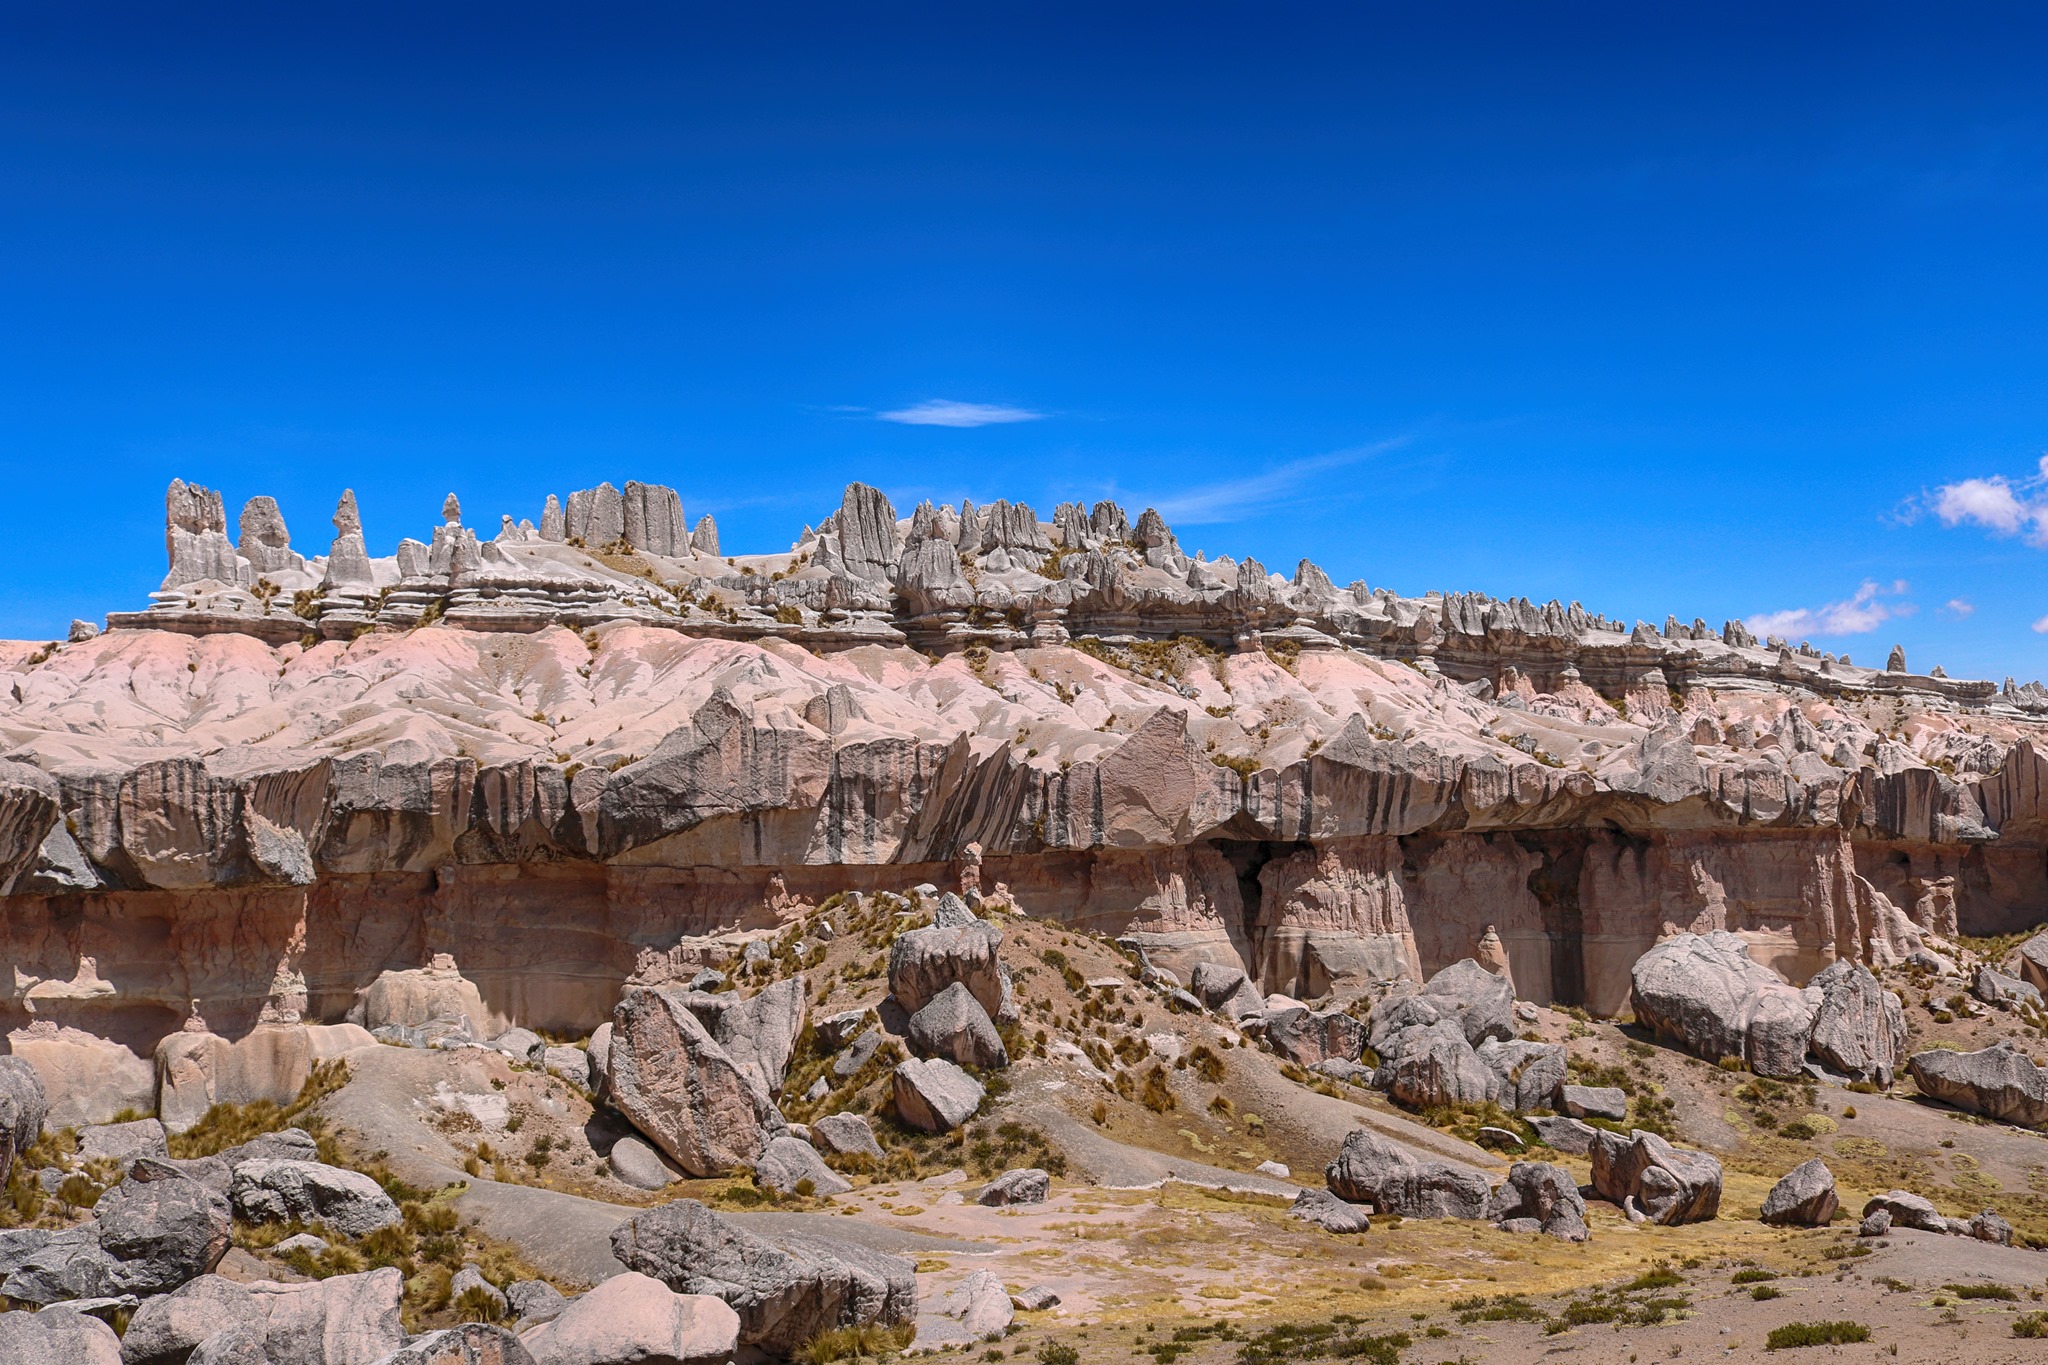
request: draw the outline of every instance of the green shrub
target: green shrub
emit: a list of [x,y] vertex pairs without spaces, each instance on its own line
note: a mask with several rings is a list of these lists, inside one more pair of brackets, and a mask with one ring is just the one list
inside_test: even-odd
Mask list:
[[1746,1268],[1735,1273],[1731,1278],[1731,1284],[1736,1285],[1752,1284],[1777,1278],[1776,1272],[1759,1268]]
[[1078,1365],[1078,1351],[1070,1345],[1048,1341],[1039,1347],[1035,1357],[1039,1365]]
[[1949,1284],[1944,1287],[1958,1298],[1968,1300],[1989,1300],[2016,1301],[2018,1297],[2017,1291],[2009,1286],[2001,1284]]
[[1862,1324],[1844,1320],[1813,1323],[1792,1323],[1773,1329],[1768,1335],[1765,1346],[1769,1350],[1858,1343],[1870,1340],[1870,1330]]
[[2014,1321],[2012,1331],[2013,1337],[2029,1339],[2048,1339],[2048,1312],[2034,1312],[2023,1315]]

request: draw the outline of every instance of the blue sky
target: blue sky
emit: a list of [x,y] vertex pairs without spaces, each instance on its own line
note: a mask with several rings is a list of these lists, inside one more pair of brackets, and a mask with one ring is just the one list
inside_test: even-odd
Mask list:
[[1796,635],[1873,662],[1895,642],[1959,675],[2048,675],[2048,497],[2039,462],[2048,445],[2048,86],[2038,71],[2048,13],[2037,6],[1128,6],[108,6],[0,9],[0,461],[14,514],[0,543],[0,635],[48,638],[71,618],[142,605],[163,574],[162,489],[172,476],[279,498],[300,548],[324,550],[339,490],[356,489],[374,553],[431,526],[449,489],[479,525],[604,478],[670,482],[740,550],[778,548],[860,477],[896,498],[1119,499],[1168,511],[1188,545],[1395,587],[1556,596],[1625,618],[1773,616]]

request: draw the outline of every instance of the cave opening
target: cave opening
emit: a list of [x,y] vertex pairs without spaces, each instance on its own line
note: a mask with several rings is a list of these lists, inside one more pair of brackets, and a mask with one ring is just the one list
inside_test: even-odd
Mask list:
[[1237,923],[1225,926],[1262,992],[1281,988],[1265,980],[1270,965],[1267,956],[1267,933],[1261,921],[1263,890],[1260,874],[1267,863],[1312,848],[1308,842],[1226,838],[1215,838],[1208,842],[1224,857],[1235,875],[1240,903]]
[[1588,840],[1583,830],[1522,831],[1515,836],[1520,847],[1543,860],[1528,876],[1526,885],[1540,906],[1542,929],[1549,946],[1550,990],[1553,1003],[1583,1006],[1586,1002],[1583,911],[1578,896]]

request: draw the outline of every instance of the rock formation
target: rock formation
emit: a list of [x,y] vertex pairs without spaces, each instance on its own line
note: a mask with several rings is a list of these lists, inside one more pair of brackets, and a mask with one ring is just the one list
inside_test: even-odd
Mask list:
[[[608,1015],[614,983],[685,939],[778,926],[796,904],[922,884],[1015,888],[1040,914],[1128,939],[1184,981],[1208,963],[1195,1000],[1246,1018],[1267,991],[1307,1000],[1417,982],[1477,953],[1470,987],[1615,1014],[1631,1007],[1633,964],[1662,940],[1729,938],[1774,978],[1694,1048],[1880,1081],[1899,1058],[1835,1049],[1834,998],[1807,985],[1834,962],[1940,961],[1952,935],[2011,933],[2048,897],[2048,689],[1866,667],[1680,615],[1631,626],[1576,604],[1338,585],[1312,563],[1278,576],[1251,559],[1192,552],[1154,510],[1063,504],[1048,522],[1019,502],[897,510],[881,490],[858,484],[792,550],[721,558],[716,526],[686,527],[681,492],[652,483],[599,484],[480,519],[499,533],[481,540],[451,497],[438,527],[373,554],[353,493],[341,497],[327,554],[295,551],[274,503],[250,499],[232,543],[219,494],[180,481],[166,495],[168,577],[151,604],[65,642],[0,645],[0,712],[12,744],[0,767],[0,942],[15,973],[4,1028],[46,1082],[53,1122],[89,1122],[162,1103],[186,1117],[244,1063],[181,1035],[194,996],[222,1044],[240,1048],[260,1023],[335,1026],[378,979],[452,953],[477,995],[458,1012],[478,1042],[512,1025],[585,1034]],[[890,975],[908,1014],[958,980],[994,1022],[1007,1006],[992,925],[926,929]],[[1889,1008],[1857,980],[1837,1006],[1855,1036]],[[1460,1055],[1419,1091],[1467,1091]]]

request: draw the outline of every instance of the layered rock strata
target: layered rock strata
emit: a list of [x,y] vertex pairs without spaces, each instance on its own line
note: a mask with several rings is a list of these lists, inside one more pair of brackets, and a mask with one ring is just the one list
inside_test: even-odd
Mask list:
[[[382,972],[419,971],[451,953],[479,993],[457,1011],[480,1039],[511,1025],[586,1032],[612,1013],[621,979],[648,969],[720,966],[712,936],[774,928],[835,893],[943,885],[1132,940],[1185,981],[1199,962],[1246,974],[1242,990],[1314,999],[1480,957],[1527,999],[1627,1009],[1635,959],[1674,933],[1738,935],[1755,961],[1802,985],[1837,959],[1881,965],[1940,950],[1950,934],[2011,931],[2048,899],[2048,691],[1854,665],[1795,643],[1756,640],[1740,623],[1621,623],[1571,605],[1337,586],[1312,563],[1283,578],[1253,560],[1191,554],[1157,514],[1065,504],[1047,522],[1023,504],[897,509],[861,484],[789,551],[719,557],[716,526],[689,527],[676,490],[637,482],[551,496],[538,517],[472,530],[452,496],[432,533],[373,556],[353,495],[343,496],[326,554],[296,549],[275,503],[253,499],[232,542],[219,494],[180,482],[166,504],[170,575],[150,606],[69,642],[0,644],[0,947],[15,970],[1,1026],[50,1085],[53,1122],[84,1122],[155,1105],[170,1076],[182,1114],[250,1086],[217,1078],[297,1069],[225,1053],[259,1029],[338,1025]],[[294,1034],[251,1055],[318,1058],[323,1048]],[[211,1042],[173,1046],[198,1000]],[[975,1003],[999,1017],[999,981],[974,979]]]

